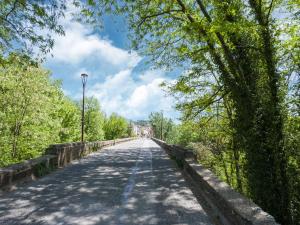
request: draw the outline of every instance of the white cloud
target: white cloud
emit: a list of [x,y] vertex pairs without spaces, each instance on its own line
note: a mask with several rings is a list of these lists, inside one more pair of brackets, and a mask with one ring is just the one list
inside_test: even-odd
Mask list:
[[[138,119],[147,118],[150,112],[164,110],[166,114],[171,117],[174,117],[174,110],[172,106],[174,100],[170,97],[167,97],[159,85],[166,80],[171,81],[163,76],[161,71],[147,71],[140,76],[138,80],[134,80],[132,77],[132,71],[128,69],[120,72],[112,76],[108,76],[103,83],[96,83],[90,88],[87,95],[96,97],[100,102],[104,110],[109,114],[115,112],[129,119]],[[152,78],[150,77],[146,80],[143,79],[146,74],[154,74]]]
[[155,79],[160,78],[164,76],[164,72],[161,70],[148,70],[146,71],[139,76],[140,77],[138,78],[144,82],[151,82]]
[[152,82],[140,85],[141,86],[137,86],[133,92],[128,100],[127,105],[134,108],[139,107],[146,108],[149,101],[157,101],[157,97],[162,97],[163,92],[159,86],[159,85],[165,80],[161,78],[157,78],[152,81]]
[[97,59],[100,61],[105,62],[114,66],[119,66],[134,67],[140,62],[141,58],[135,51],[129,52],[123,49],[115,47],[110,40],[105,39],[94,33],[92,28],[85,24],[81,24],[80,22],[76,21],[72,18],[72,13],[76,13],[77,9],[69,5],[69,9],[66,14],[65,18],[61,19],[61,23],[65,30],[65,36],[55,35],[53,36],[55,43],[54,47],[52,51],[53,58],[48,58],[48,60],[52,60],[56,62],[60,62],[72,64],[76,64],[81,62],[87,59]]

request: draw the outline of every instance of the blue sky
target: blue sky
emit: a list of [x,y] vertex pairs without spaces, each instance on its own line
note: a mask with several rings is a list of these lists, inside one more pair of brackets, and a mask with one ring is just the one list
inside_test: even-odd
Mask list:
[[163,70],[154,70],[145,65],[145,58],[135,51],[130,51],[130,42],[127,37],[127,26],[126,22],[123,18],[114,16],[104,16],[104,28],[96,32],[93,28],[78,22],[72,19],[71,12],[76,13],[76,9],[70,7],[68,12],[61,22],[65,29],[65,36],[54,35],[55,45],[51,53],[53,56],[48,56],[44,66],[51,70],[54,78],[63,80],[63,89],[66,94],[72,98],[77,100],[81,98],[81,86],[80,73],[86,73],[89,75],[87,87],[87,96],[93,96],[99,100],[102,108],[108,115],[115,112],[131,120],[147,119],[150,112],[164,110],[164,114],[169,117],[175,119],[179,117],[179,113],[174,110],[174,99],[166,94],[159,86],[161,82],[166,81],[171,82],[179,75],[175,72],[167,72]]

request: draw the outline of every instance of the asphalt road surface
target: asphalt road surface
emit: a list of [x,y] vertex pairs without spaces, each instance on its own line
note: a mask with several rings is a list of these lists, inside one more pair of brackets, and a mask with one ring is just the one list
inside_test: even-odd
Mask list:
[[97,224],[106,225],[179,225],[205,225],[212,224],[207,215],[192,193],[177,167],[174,161],[170,160],[164,151],[150,139],[140,139],[127,142],[103,149],[50,174],[36,181],[25,184],[15,191],[1,194],[0,199],[0,225],[93,225]]

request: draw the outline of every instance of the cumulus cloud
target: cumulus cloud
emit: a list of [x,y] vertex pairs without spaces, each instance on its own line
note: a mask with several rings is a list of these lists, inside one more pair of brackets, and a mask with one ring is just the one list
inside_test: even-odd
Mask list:
[[[142,58],[134,51],[130,52],[120,48],[115,47],[110,40],[100,37],[92,28],[87,25],[74,20],[71,15],[75,13],[77,9],[69,5],[69,9],[66,14],[65,18],[61,19],[61,23],[65,30],[65,36],[54,35],[55,44],[51,54],[55,56],[52,60],[59,62],[74,64],[77,64],[88,58],[96,58],[102,61],[104,61],[114,66],[118,66],[135,67],[139,62]],[[52,58],[47,58],[50,60]]]
[[[93,85],[87,95],[96,97],[100,102],[103,108],[108,114],[115,112],[129,119],[140,119],[147,118],[150,112],[164,110],[166,114],[171,117],[174,117],[174,110],[172,107],[173,99],[167,96],[161,88],[160,85],[163,81],[171,81],[171,80],[163,76],[161,71],[147,71],[140,76],[135,81],[132,76],[132,71],[128,69],[111,76],[108,76],[103,83],[97,83]],[[144,79],[146,74],[151,75],[155,75]]]

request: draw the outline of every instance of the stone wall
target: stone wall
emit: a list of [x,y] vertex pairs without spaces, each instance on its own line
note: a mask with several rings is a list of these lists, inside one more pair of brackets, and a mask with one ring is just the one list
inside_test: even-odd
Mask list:
[[123,138],[125,139],[120,139],[105,141],[89,142],[83,143],[79,142],[60,144],[50,145],[46,150],[44,155],[40,157],[33,159],[24,161],[24,162],[8,166],[9,167],[0,168],[0,189],[4,190],[8,190],[13,189],[14,186],[25,181],[35,180],[37,178],[45,175],[58,168],[62,168],[74,160],[79,159],[87,155],[104,147],[113,145],[117,143],[133,140],[135,138]]
[[196,159],[196,155],[191,151],[175,145],[169,145],[160,140],[152,138],[156,143],[166,150],[169,155],[178,162],[183,171],[192,181],[203,195],[205,200],[208,204],[212,203],[223,216],[228,224],[233,225],[278,225],[272,216],[265,212],[258,206],[249,199],[234,190],[226,183],[220,180],[209,170],[199,164]]

